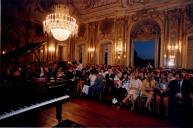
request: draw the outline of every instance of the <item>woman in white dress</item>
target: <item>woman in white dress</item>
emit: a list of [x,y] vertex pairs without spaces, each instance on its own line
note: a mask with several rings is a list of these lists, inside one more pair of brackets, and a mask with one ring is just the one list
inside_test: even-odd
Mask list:
[[130,83],[130,87],[129,87],[127,96],[122,100],[122,105],[124,102],[125,104],[127,100],[130,99],[131,99],[132,105],[131,111],[132,110],[134,110],[134,102],[137,98],[139,95],[140,90],[142,86],[142,83],[140,79],[139,78],[138,73],[135,73],[134,77],[131,78]]

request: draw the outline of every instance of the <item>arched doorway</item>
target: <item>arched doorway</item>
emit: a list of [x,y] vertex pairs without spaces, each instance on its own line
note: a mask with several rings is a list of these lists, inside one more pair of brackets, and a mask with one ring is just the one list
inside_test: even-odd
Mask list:
[[[136,46],[143,48],[140,52],[142,53],[139,53],[145,55],[143,56],[148,56],[149,52],[153,52],[154,55],[152,61],[153,59],[152,63],[154,66],[155,67],[159,67],[160,65],[160,36],[161,31],[159,26],[157,22],[153,20],[149,19],[145,19],[147,20],[140,21],[134,24],[131,30],[130,39],[131,45],[130,50],[131,54],[130,52],[131,65],[134,66],[140,66],[139,63],[142,63],[138,61],[141,60],[136,61]],[[142,58],[141,61],[145,61],[140,65],[143,66],[144,66],[145,63],[148,63],[149,59],[146,59]],[[152,47],[146,47],[148,48],[144,49],[146,45],[146,44]],[[145,43],[146,42],[148,43]],[[152,45],[149,45],[150,44]]]

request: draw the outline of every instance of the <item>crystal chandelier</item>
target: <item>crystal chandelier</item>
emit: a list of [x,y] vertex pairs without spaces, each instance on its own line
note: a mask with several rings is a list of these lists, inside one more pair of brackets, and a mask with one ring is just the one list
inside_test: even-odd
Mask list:
[[52,13],[46,16],[46,18],[43,22],[43,28],[45,33],[46,31],[49,35],[51,33],[56,40],[63,41],[67,39],[71,36],[73,36],[77,34],[78,30],[78,26],[74,17],[70,16],[69,12],[69,8],[64,5],[60,4],[53,6]]

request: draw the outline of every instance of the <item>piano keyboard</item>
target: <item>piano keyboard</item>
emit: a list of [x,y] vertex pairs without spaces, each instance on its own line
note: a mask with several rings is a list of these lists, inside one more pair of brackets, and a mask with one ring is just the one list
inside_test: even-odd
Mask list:
[[59,102],[63,100],[66,100],[70,98],[68,95],[66,95],[61,97],[55,98],[54,98],[50,100],[44,102],[33,104],[30,106],[21,107],[20,109],[16,110],[17,111],[11,110],[10,112],[6,112],[1,115],[0,116],[0,120],[2,120],[8,118],[12,116],[14,116],[18,114],[26,112],[40,107],[54,103]]

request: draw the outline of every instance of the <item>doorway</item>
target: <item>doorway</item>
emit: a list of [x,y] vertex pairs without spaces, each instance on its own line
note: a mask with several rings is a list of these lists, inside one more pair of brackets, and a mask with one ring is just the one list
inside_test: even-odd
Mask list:
[[[141,66],[146,66],[148,62],[152,62],[150,63],[155,67],[159,67],[160,65],[160,58],[161,38],[161,31],[158,23],[155,21],[151,19],[145,19],[135,23],[131,29],[130,38],[131,43],[129,43],[130,47],[129,53],[131,58],[130,57],[131,66],[138,66],[143,67]],[[135,52],[135,56],[134,54]]]
[[187,54],[187,68],[189,69],[193,69],[193,65],[192,61],[193,55],[193,36],[189,36],[191,37],[188,37],[188,41]]
[[151,65],[153,65],[155,68],[155,59],[156,55],[155,57],[156,41],[152,39],[150,40],[133,40],[133,58],[134,66],[139,67],[145,67],[150,61]]
[[112,45],[111,43],[103,43],[105,44],[101,44],[100,51],[99,55],[100,53],[100,64],[102,64],[111,65],[112,57],[111,51],[112,52],[111,50],[113,49],[111,49]]
[[79,57],[78,55],[78,60],[82,62],[83,63],[85,63],[85,44],[82,44],[78,46],[78,51],[79,55],[78,53]]
[[58,59],[61,60],[65,60],[63,61],[67,60],[67,56],[68,56],[67,52],[64,52],[68,50],[68,47],[65,45],[58,45]]

